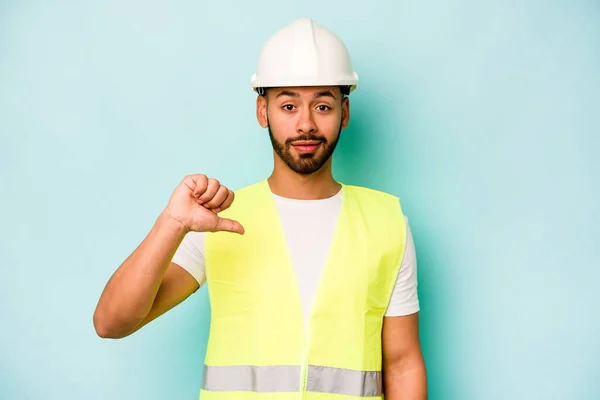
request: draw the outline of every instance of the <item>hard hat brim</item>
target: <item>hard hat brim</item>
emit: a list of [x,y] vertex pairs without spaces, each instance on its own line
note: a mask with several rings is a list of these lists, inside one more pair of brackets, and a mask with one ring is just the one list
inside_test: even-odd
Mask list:
[[257,79],[256,74],[253,75],[251,79],[251,85],[253,90],[255,91],[259,88],[288,87],[308,87],[331,86],[345,86],[350,87],[350,91],[355,90],[358,86],[358,75],[354,72],[352,77],[338,77],[329,79],[321,77],[317,78],[312,77],[308,77],[304,79],[296,79],[290,80],[264,79],[266,80]]

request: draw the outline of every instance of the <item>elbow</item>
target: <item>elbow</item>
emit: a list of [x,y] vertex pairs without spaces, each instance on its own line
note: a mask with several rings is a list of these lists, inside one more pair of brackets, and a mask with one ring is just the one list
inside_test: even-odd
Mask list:
[[116,339],[119,338],[114,335],[108,330],[101,326],[95,325],[95,329],[97,336],[103,339]]
[[101,316],[97,311],[93,318],[93,323],[96,334],[101,338],[116,338],[114,332],[110,328],[109,324]]
[[93,317],[93,323],[96,334],[101,338],[106,339],[120,339],[128,336],[131,332],[126,332],[116,324],[100,312],[97,309]]

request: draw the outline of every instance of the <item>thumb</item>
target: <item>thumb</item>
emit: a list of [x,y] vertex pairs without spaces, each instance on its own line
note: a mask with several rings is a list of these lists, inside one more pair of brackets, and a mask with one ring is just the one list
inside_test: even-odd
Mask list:
[[226,231],[235,233],[244,234],[245,231],[243,227],[240,223],[236,221],[231,219],[223,218],[218,217],[216,225],[214,231]]

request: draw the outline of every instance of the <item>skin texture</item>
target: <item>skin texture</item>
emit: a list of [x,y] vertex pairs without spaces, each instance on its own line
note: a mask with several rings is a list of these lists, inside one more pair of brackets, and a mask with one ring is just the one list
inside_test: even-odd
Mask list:
[[382,332],[383,360],[383,374],[385,398],[395,400],[422,400],[427,399],[427,374],[419,340],[418,313],[405,316],[391,317],[384,317]]
[[[187,232],[227,231],[244,235],[244,228],[236,221],[220,218],[218,213],[228,208],[235,201],[233,192],[216,180],[201,174],[186,176],[175,189],[167,205],[146,237],[110,278],[99,300],[93,319],[97,334],[104,338],[122,338],[132,334],[179,304],[196,291],[199,285],[187,271],[170,261]],[[268,182],[272,192],[281,196],[296,199],[323,199],[335,195],[342,187],[332,176],[332,156],[343,131],[350,122],[350,102],[338,87],[293,87],[289,88],[270,88],[256,99],[256,116],[259,124],[268,131],[273,148],[274,166]],[[426,372],[419,340],[418,313],[406,316],[385,317],[382,330],[384,391],[386,400],[422,400],[427,398]]]

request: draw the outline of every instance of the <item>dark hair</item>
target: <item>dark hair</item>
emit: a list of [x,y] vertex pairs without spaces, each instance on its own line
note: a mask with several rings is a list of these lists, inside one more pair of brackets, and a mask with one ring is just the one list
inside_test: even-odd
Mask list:
[[[350,86],[344,85],[345,86],[340,86],[340,90],[343,97],[348,96],[350,93]],[[255,89],[260,96],[265,96],[268,88],[263,87],[259,87]]]

